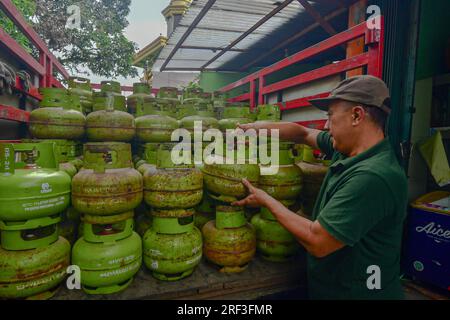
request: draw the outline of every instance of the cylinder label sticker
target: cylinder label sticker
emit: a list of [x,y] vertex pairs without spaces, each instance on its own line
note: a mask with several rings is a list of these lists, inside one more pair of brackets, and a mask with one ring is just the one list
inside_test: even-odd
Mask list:
[[32,202],[25,203],[22,205],[25,211],[33,211],[60,206],[64,205],[66,200],[64,196],[60,196],[58,197],[57,197],[45,200],[41,200]]

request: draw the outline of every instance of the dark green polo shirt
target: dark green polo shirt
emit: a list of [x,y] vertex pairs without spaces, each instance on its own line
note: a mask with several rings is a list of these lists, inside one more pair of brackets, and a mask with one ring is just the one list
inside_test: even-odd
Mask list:
[[[321,150],[332,157],[332,164],[323,184],[314,211],[313,218],[334,237],[344,243],[345,247],[324,258],[318,258],[308,255],[308,281],[309,295],[311,299],[402,299],[403,295],[399,278],[402,231],[407,208],[407,180],[404,172],[397,160],[388,138],[370,149],[354,157],[349,158],[334,150],[331,137],[328,133],[324,132],[318,136],[318,144]],[[374,273],[373,269],[367,269],[372,266],[379,269],[381,289],[368,290],[367,281]],[[377,283],[372,277],[369,282],[372,285]]]

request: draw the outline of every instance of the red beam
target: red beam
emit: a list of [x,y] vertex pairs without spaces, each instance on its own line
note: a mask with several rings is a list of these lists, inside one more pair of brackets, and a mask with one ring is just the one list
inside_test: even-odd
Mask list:
[[62,84],[56,79],[54,77],[50,77],[50,87],[64,88]]
[[13,89],[17,92],[31,97],[37,100],[42,100],[42,96],[39,93],[37,88],[33,86],[28,90],[30,91],[25,91],[21,82],[19,76],[16,76],[16,80],[15,85]]
[[381,26],[382,24],[381,30],[368,30],[366,33],[365,42],[370,45],[368,49],[369,55],[369,61],[367,73],[377,77],[382,78],[383,72],[384,48],[384,18],[382,15],[381,20]]
[[227,101],[232,102],[238,102],[249,101],[251,98],[249,93],[247,93],[233,98],[231,98]]
[[348,71],[368,64],[369,60],[369,55],[366,53],[346,60],[341,61],[337,63],[328,65],[318,69],[313,70],[273,84],[267,86],[263,89],[262,94],[266,94],[278,91],[295,86],[307,83],[346,71]]
[[28,123],[29,121],[29,117],[30,113],[26,111],[15,108],[10,106],[0,105],[0,119],[2,119],[20,122]]
[[256,81],[254,80],[250,82],[250,107],[252,111],[257,105],[256,96],[255,98],[256,92]]
[[69,78],[69,74],[58,60],[49,50],[45,43],[36,32],[25,20],[14,4],[9,0],[0,0],[0,9],[3,9],[4,12],[14,23],[30,40],[39,50],[44,52],[50,59],[57,69],[65,78]]
[[250,75],[240,80],[230,84],[221,89],[222,92],[226,92],[246,84],[254,79],[265,76],[290,66],[301,61],[348,42],[366,34],[367,26],[366,21],[354,27],[329,38],[300,52],[297,53],[257,72]]
[[297,99],[285,102],[277,103],[280,107],[281,111],[289,110],[298,108],[307,107],[311,106],[309,100],[328,97],[330,93],[322,93],[320,94],[319,94],[307,97]]
[[34,59],[26,50],[11,37],[0,27],[0,42],[3,43],[6,48],[14,55],[29,67],[33,71],[41,76],[45,74],[45,70],[43,66],[39,64],[39,62]]
[[254,73],[239,80],[226,86],[219,90],[222,92],[227,92],[244,85],[258,78],[257,73]]
[[263,89],[265,86],[266,82],[264,77],[260,76],[259,79],[259,83],[258,100],[258,104],[263,105],[264,103],[264,98]]
[[290,57],[284,59],[273,65],[263,69],[264,70],[259,71],[259,74],[264,76],[275,72],[285,68],[306,59],[338,46],[344,44],[361,36],[361,35],[365,35],[367,28],[366,22],[361,24],[354,27],[329,38],[298,53]]
[[[270,56],[279,50],[285,48],[290,44],[308,34],[312,31],[319,27],[321,25],[316,22],[303,29],[291,37],[285,40],[278,44],[274,47],[245,65],[240,68],[240,71],[244,71],[248,69],[262,60],[267,57]],[[336,10],[323,18],[325,21],[329,21],[348,11],[346,7]]]

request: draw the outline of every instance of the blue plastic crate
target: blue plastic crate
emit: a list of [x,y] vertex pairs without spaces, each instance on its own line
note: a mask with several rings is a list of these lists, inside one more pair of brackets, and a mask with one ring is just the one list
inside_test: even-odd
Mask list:
[[444,192],[436,192],[427,195],[419,199],[411,205],[411,211],[408,221],[406,242],[404,246],[404,255],[402,264],[405,274],[410,276],[425,283],[431,284],[450,291],[450,215],[448,211],[430,207],[428,203],[433,202],[448,197],[450,193]]

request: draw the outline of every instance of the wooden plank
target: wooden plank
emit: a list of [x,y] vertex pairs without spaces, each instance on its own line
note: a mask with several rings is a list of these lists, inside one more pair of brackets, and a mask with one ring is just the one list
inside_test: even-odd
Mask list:
[[247,292],[253,295],[257,295],[259,290],[273,290],[280,292],[302,284],[306,264],[304,256],[300,255],[298,258],[288,263],[273,263],[265,261],[258,257],[251,262],[247,270],[239,274],[225,274],[218,272],[219,268],[203,260],[190,277],[176,282],[168,282],[160,281],[152,277],[150,272],[144,267],[137,274],[133,282],[125,291],[115,294],[104,296],[88,296],[80,290],[70,290],[63,288],[53,299],[58,300],[91,300],[95,299],[104,300],[125,300],[129,299],[138,300],[163,299],[167,300],[174,299],[208,299]]

